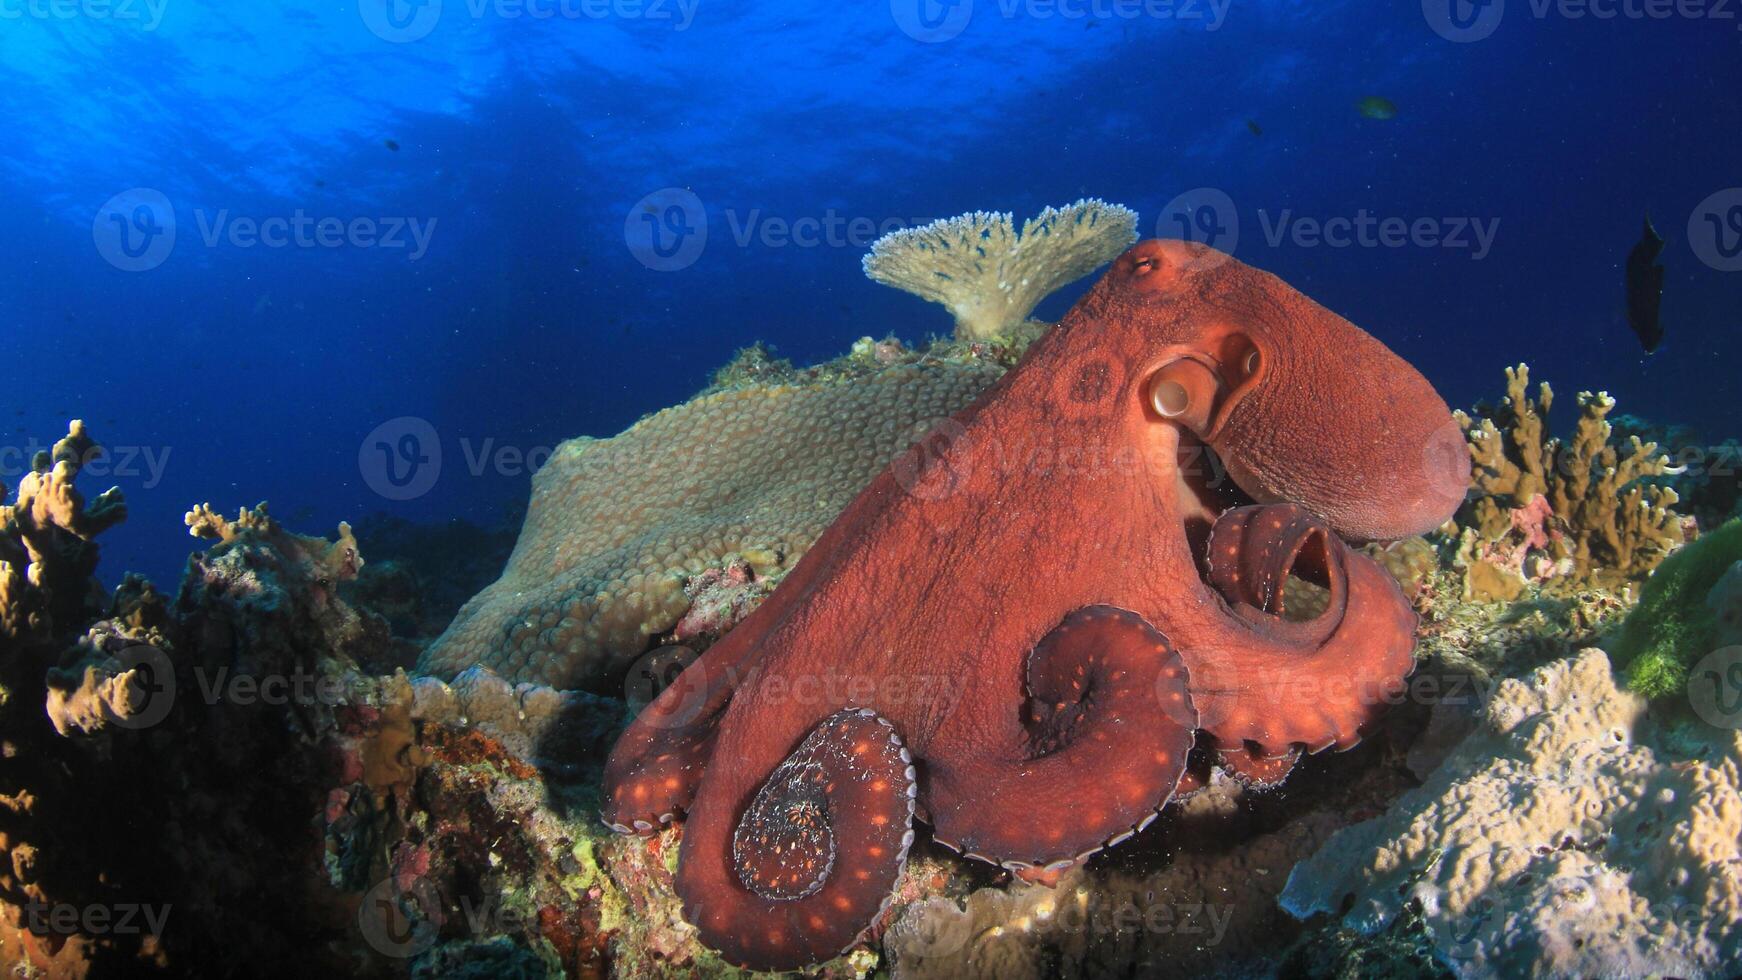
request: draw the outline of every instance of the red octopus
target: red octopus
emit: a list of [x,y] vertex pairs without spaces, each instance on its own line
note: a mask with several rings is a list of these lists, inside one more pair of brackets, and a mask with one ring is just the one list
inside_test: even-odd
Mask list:
[[[1372,337],[1270,275],[1191,242],[1149,241],[1137,245],[994,387],[882,473],[818,540],[772,597],[678,677],[624,732],[607,765],[603,818],[618,831],[648,833],[684,815],[676,888],[702,941],[742,967],[784,970],[829,959],[855,944],[886,908],[921,819],[946,846],[1042,879],[1140,831],[1181,789],[1193,743],[1218,751],[1223,765],[1261,781],[1282,778],[1298,752],[1353,746],[1412,669],[1416,617],[1393,579],[1342,539],[1390,539],[1433,529],[1451,516],[1468,486],[1468,453],[1448,407],[1418,372]],[[1290,573],[1328,588],[1327,609],[1305,621],[1283,616],[1282,583]],[[1218,460],[1244,497],[1218,479]]]

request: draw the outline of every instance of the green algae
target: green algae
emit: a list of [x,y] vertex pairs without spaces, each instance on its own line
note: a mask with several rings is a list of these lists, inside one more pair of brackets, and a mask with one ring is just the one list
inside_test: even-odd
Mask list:
[[1645,583],[1639,603],[1624,624],[1614,654],[1629,689],[1654,699],[1682,691],[1690,664],[1711,650],[1716,632],[1716,618],[1704,601],[1725,570],[1742,558],[1742,519],[1738,519],[1700,537],[1669,556]]

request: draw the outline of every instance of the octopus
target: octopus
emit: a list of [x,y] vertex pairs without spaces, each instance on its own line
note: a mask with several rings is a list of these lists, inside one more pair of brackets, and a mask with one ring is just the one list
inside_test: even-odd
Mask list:
[[[1209,758],[1253,783],[1278,781],[1302,753],[1347,749],[1367,734],[1414,667],[1416,614],[1393,579],[1346,542],[1395,539],[1439,527],[1464,499],[1470,465],[1456,421],[1426,378],[1376,339],[1267,273],[1192,242],[1148,241],[1134,246],[993,388],[891,462],[834,522],[767,601],[671,680],[626,729],[608,759],[601,816],[617,832],[648,835],[679,819],[684,825],[674,886],[701,940],[737,966],[787,970],[831,959],[862,941],[883,915],[922,823],[937,843],[1041,882],[1133,836],[1204,777],[1191,760]],[[1324,597],[1307,616],[1284,608],[1290,578],[1317,585]]]

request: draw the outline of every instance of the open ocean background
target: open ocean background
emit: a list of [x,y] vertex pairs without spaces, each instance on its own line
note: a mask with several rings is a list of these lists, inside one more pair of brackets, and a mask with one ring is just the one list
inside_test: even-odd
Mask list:
[[[898,0],[841,4],[502,0],[241,3],[191,0],[0,0],[0,243],[1,480],[13,486],[31,450],[85,417],[120,472],[80,481],[89,496],[116,482],[130,498],[129,522],[103,538],[105,580],[136,569],[171,587],[189,550],[181,513],[206,500],[228,512],[264,499],[297,530],[315,534],[379,510],[421,521],[496,522],[525,503],[530,456],[576,434],[607,435],[696,391],[735,350],[760,339],[801,364],[835,356],[864,334],[916,340],[951,328],[946,311],[863,277],[864,229],[996,208],[1018,216],[1092,195],[1137,209],[1143,235],[1178,234],[1176,196],[1205,187],[1225,194],[1238,225],[1237,256],[1277,274],[1416,362],[1455,406],[1502,392],[1501,367],[1524,360],[1563,397],[1563,425],[1579,388],[1610,390],[1624,412],[1697,427],[1709,441],[1741,434],[1742,271],[1726,271],[1732,245],[1700,220],[1741,214],[1742,122],[1742,3],[1594,5],[1493,1],[1160,4]],[[1647,358],[1625,323],[1622,264],[1648,210],[1667,241],[1663,347]],[[1333,247],[1267,231],[1361,215],[1429,221],[1448,236],[1471,220],[1494,230],[1491,244]],[[644,199],[670,187],[655,209],[690,201],[707,242],[677,265],[632,244]],[[369,457],[384,436],[433,438],[443,464],[426,486],[379,491]],[[397,234],[398,248],[350,234],[308,247],[251,244],[235,223],[301,217]],[[173,249],[131,257],[115,235],[173,215]],[[1370,119],[1356,105],[1373,96],[1395,104],[1395,118]],[[1089,280],[1041,307],[1056,318]],[[1461,9],[1476,25],[1460,34],[1445,18]]]

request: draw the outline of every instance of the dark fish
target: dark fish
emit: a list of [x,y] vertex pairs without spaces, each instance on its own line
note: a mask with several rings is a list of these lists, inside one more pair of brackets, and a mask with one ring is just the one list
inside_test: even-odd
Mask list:
[[1389,99],[1377,96],[1368,96],[1359,100],[1356,104],[1357,110],[1363,117],[1378,120],[1390,120],[1395,118],[1398,112],[1397,106]]
[[1246,127],[1253,136],[1262,136],[1262,130],[1258,123],[1248,118],[1245,123]]
[[394,139],[386,139],[383,144],[387,149],[394,152],[399,152],[400,146]]
[[1665,270],[1657,261],[1665,246],[1665,241],[1656,232],[1647,214],[1641,238],[1628,253],[1626,264],[1626,297],[1628,321],[1647,353],[1654,351],[1663,338],[1663,329],[1659,318]]

